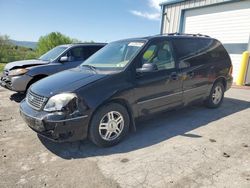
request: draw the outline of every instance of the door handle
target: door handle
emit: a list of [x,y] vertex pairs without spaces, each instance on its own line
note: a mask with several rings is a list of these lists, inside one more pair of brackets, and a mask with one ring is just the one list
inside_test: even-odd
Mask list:
[[178,78],[178,74],[175,72],[173,72],[173,74],[172,72],[170,76],[172,80],[177,80]]

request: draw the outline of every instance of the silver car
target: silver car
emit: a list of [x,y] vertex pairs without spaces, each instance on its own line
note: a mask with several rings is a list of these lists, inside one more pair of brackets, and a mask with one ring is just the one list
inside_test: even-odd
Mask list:
[[43,78],[58,72],[76,67],[79,65],[90,56],[107,44],[101,43],[79,43],[77,44],[73,44],[61,45],[54,48],[43,55],[39,59],[29,60],[17,61],[6,64],[4,68],[3,74],[0,80],[0,85],[10,90],[18,92],[26,92],[30,85]]

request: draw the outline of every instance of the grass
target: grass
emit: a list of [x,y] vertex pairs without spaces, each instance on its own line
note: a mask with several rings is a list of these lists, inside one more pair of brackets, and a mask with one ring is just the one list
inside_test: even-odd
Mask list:
[[6,64],[7,63],[0,63],[0,72],[2,72],[4,67]]

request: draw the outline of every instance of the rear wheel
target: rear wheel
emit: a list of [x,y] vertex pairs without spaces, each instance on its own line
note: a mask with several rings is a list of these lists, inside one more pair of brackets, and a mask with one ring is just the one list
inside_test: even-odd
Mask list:
[[112,103],[105,106],[101,107],[94,115],[91,122],[89,132],[89,137],[91,141],[95,144],[99,146],[104,147],[112,146],[120,142],[127,134],[129,130],[129,124],[130,122],[129,115],[126,109],[122,105],[114,103]]
[[224,92],[225,90],[224,85],[220,82],[216,82],[213,86],[211,90],[210,94],[208,98],[205,102],[206,106],[210,108],[216,108],[220,106],[223,101],[224,97]]

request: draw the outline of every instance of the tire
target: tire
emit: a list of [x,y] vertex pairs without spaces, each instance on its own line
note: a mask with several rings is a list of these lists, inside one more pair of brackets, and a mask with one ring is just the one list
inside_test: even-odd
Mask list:
[[209,108],[217,108],[222,104],[224,97],[225,88],[223,84],[220,82],[216,82],[213,86],[210,92],[210,94],[208,98],[205,102],[205,105]]
[[129,115],[126,108],[123,106],[119,104],[115,103],[110,103],[100,108],[93,116],[92,120],[90,124],[89,133],[89,137],[92,142],[98,146],[103,147],[107,147],[112,146],[117,144],[128,134],[130,121]]

